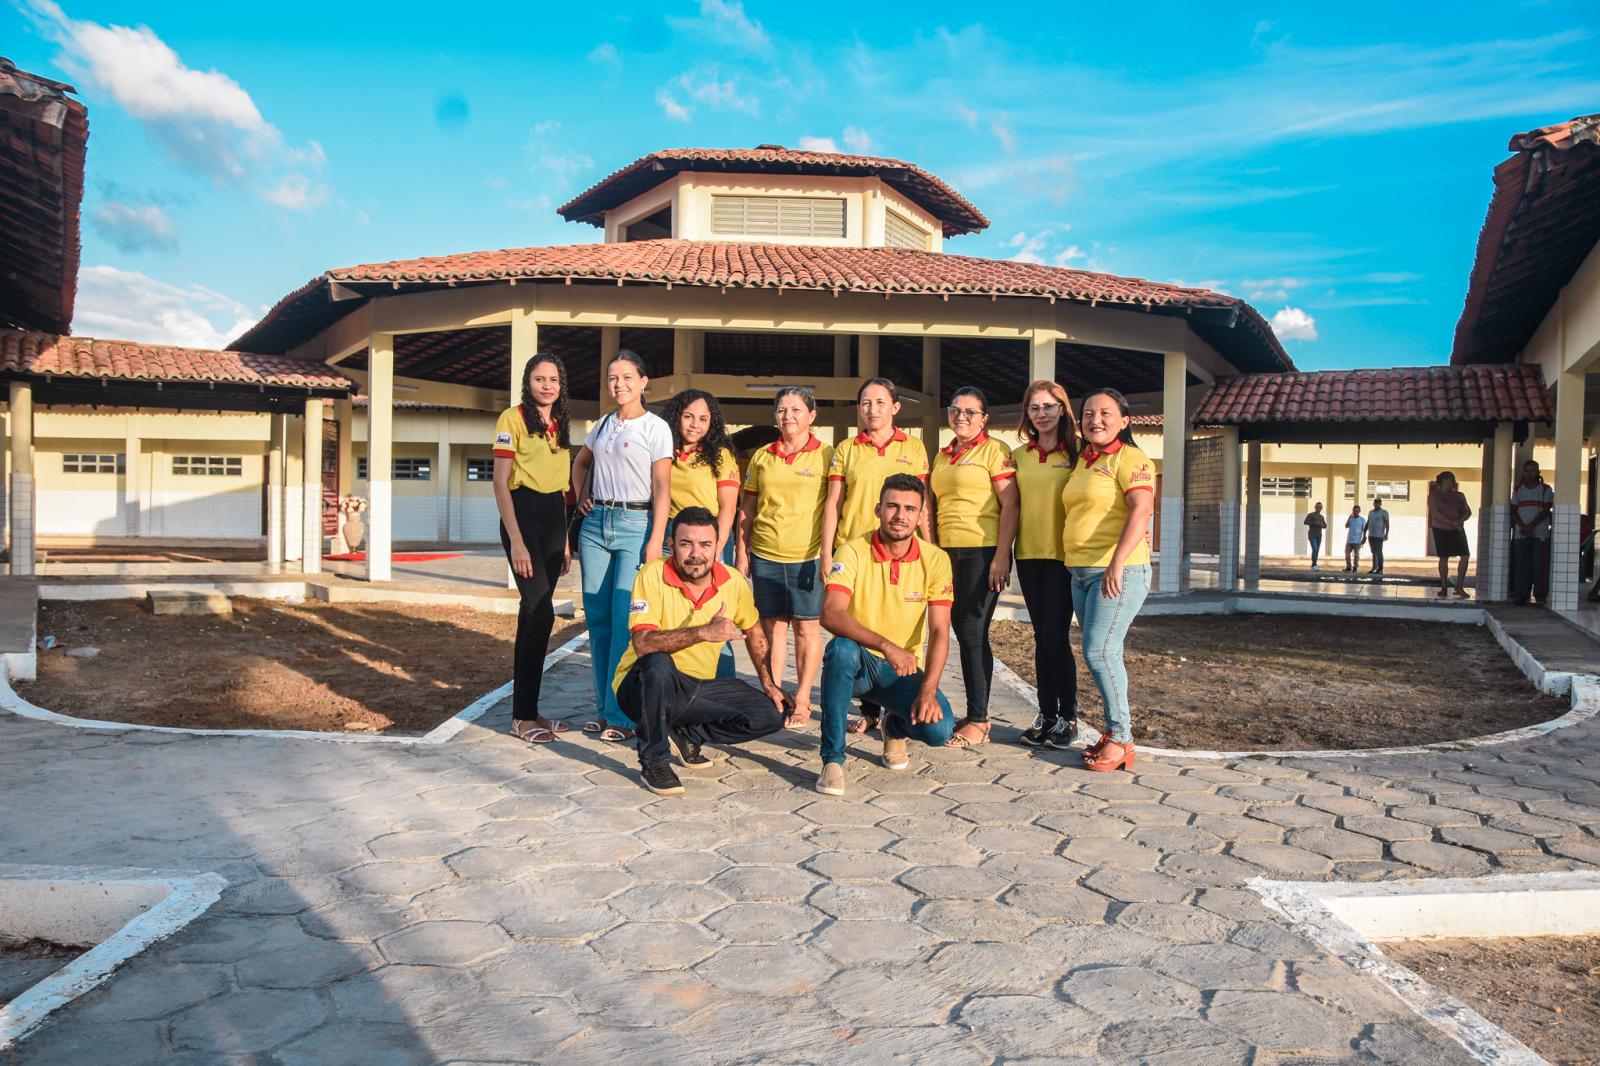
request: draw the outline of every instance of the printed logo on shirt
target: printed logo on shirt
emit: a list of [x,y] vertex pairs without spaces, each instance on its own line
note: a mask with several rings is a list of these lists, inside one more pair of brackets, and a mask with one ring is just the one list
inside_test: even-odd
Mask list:
[[1141,467],[1131,472],[1128,478],[1130,484],[1134,484],[1152,481],[1152,474],[1148,467]]
[[508,432],[501,432],[496,435],[495,442],[498,445],[509,445],[513,443],[513,436]]
[[902,464],[912,465],[913,461],[910,456],[902,455],[897,457],[895,461]]
[[648,601],[643,599],[631,600],[630,607],[630,613],[636,614],[647,611],[649,607]]
[[808,477],[814,477],[818,476],[815,471],[807,468],[797,468],[792,472],[797,476]]
[[926,594],[919,590],[912,590],[905,592],[904,601],[908,603],[914,603],[926,601]]
[[1074,464],[1070,461],[1064,459],[1053,464],[1053,468],[1058,469],[1070,469]]
[[833,562],[830,567],[829,571],[830,575],[841,574],[844,570],[844,564],[841,562]]

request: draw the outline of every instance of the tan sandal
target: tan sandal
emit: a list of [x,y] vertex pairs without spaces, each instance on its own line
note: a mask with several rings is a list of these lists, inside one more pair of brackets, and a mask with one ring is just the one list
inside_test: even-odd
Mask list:
[[[991,723],[986,721],[982,722],[976,722],[964,720],[956,729],[946,742],[946,746],[959,748],[974,747],[987,743],[989,739]],[[969,728],[979,730],[976,738],[961,731]]]
[[602,729],[599,734],[599,739],[607,743],[618,744],[624,743],[635,738],[636,731],[613,726],[609,726]]
[[880,721],[878,717],[866,714],[862,714],[848,723],[846,729],[847,734],[855,735],[868,734],[878,729]]

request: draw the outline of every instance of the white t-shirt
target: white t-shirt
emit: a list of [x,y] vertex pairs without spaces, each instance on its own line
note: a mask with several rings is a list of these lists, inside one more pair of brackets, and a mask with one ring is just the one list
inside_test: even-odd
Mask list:
[[591,495],[592,499],[641,503],[650,501],[652,495],[651,465],[654,461],[673,458],[671,430],[661,417],[648,411],[641,416],[625,420],[612,413],[606,415],[590,429],[583,443],[593,452]]
[[1359,516],[1351,516],[1347,521],[1347,544],[1357,544],[1361,542],[1365,535],[1367,524],[1366,518]]

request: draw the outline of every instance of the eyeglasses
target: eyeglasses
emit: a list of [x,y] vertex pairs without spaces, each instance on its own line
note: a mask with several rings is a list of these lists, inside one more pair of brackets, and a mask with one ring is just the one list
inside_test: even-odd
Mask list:
[[975,420],[984,416],[986,412],[976,409],[971,409],[954,406],[950,406],[946,409],[948,414],[952,419],[963,420]]
[[1058,412],[1062,409],[1063,405],[1059,403],[1029,405],[1026,412],[1031,415],[1047,415]]

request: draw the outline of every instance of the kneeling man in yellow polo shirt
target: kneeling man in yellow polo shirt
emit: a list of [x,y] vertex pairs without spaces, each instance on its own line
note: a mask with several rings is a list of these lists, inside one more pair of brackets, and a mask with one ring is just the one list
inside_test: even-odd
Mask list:
[[[685,788],[671,767],[671,743],[688,769],[701,770],[714,765],[701,752],[704,743],[734,744],[758,738],[781,729],[786,697],[768,671],[768,645],[761,629],[750,586],[742,575],[717,561],[717,520],[705,507],[683,508],[676,517],[668,557],[645,563],[634,580],[629,622],[632,637],[612,681],[619,706],[636,725],[643,781],[650,790],[665,795],[682,794]],[[742,634],[763,690],[738,680],[716,678],[718,658],[729,641]]]
[[951,563],[943,550],[916,536],[926,503],[926,484],[913,474],[895,474],[884,480],[876,508],[877,530],[841,545],[827,573],[821,623],[833,635],[824,652],[822,674],[822,768],[816,790],[829,795],[843,795],[847,713],[855,697],[883,706],[883,764],[894,771],[908,767],[907,737],[937,748],[944,745],[954,728],[951,707],[937,686],[948,655],[953,588]]

